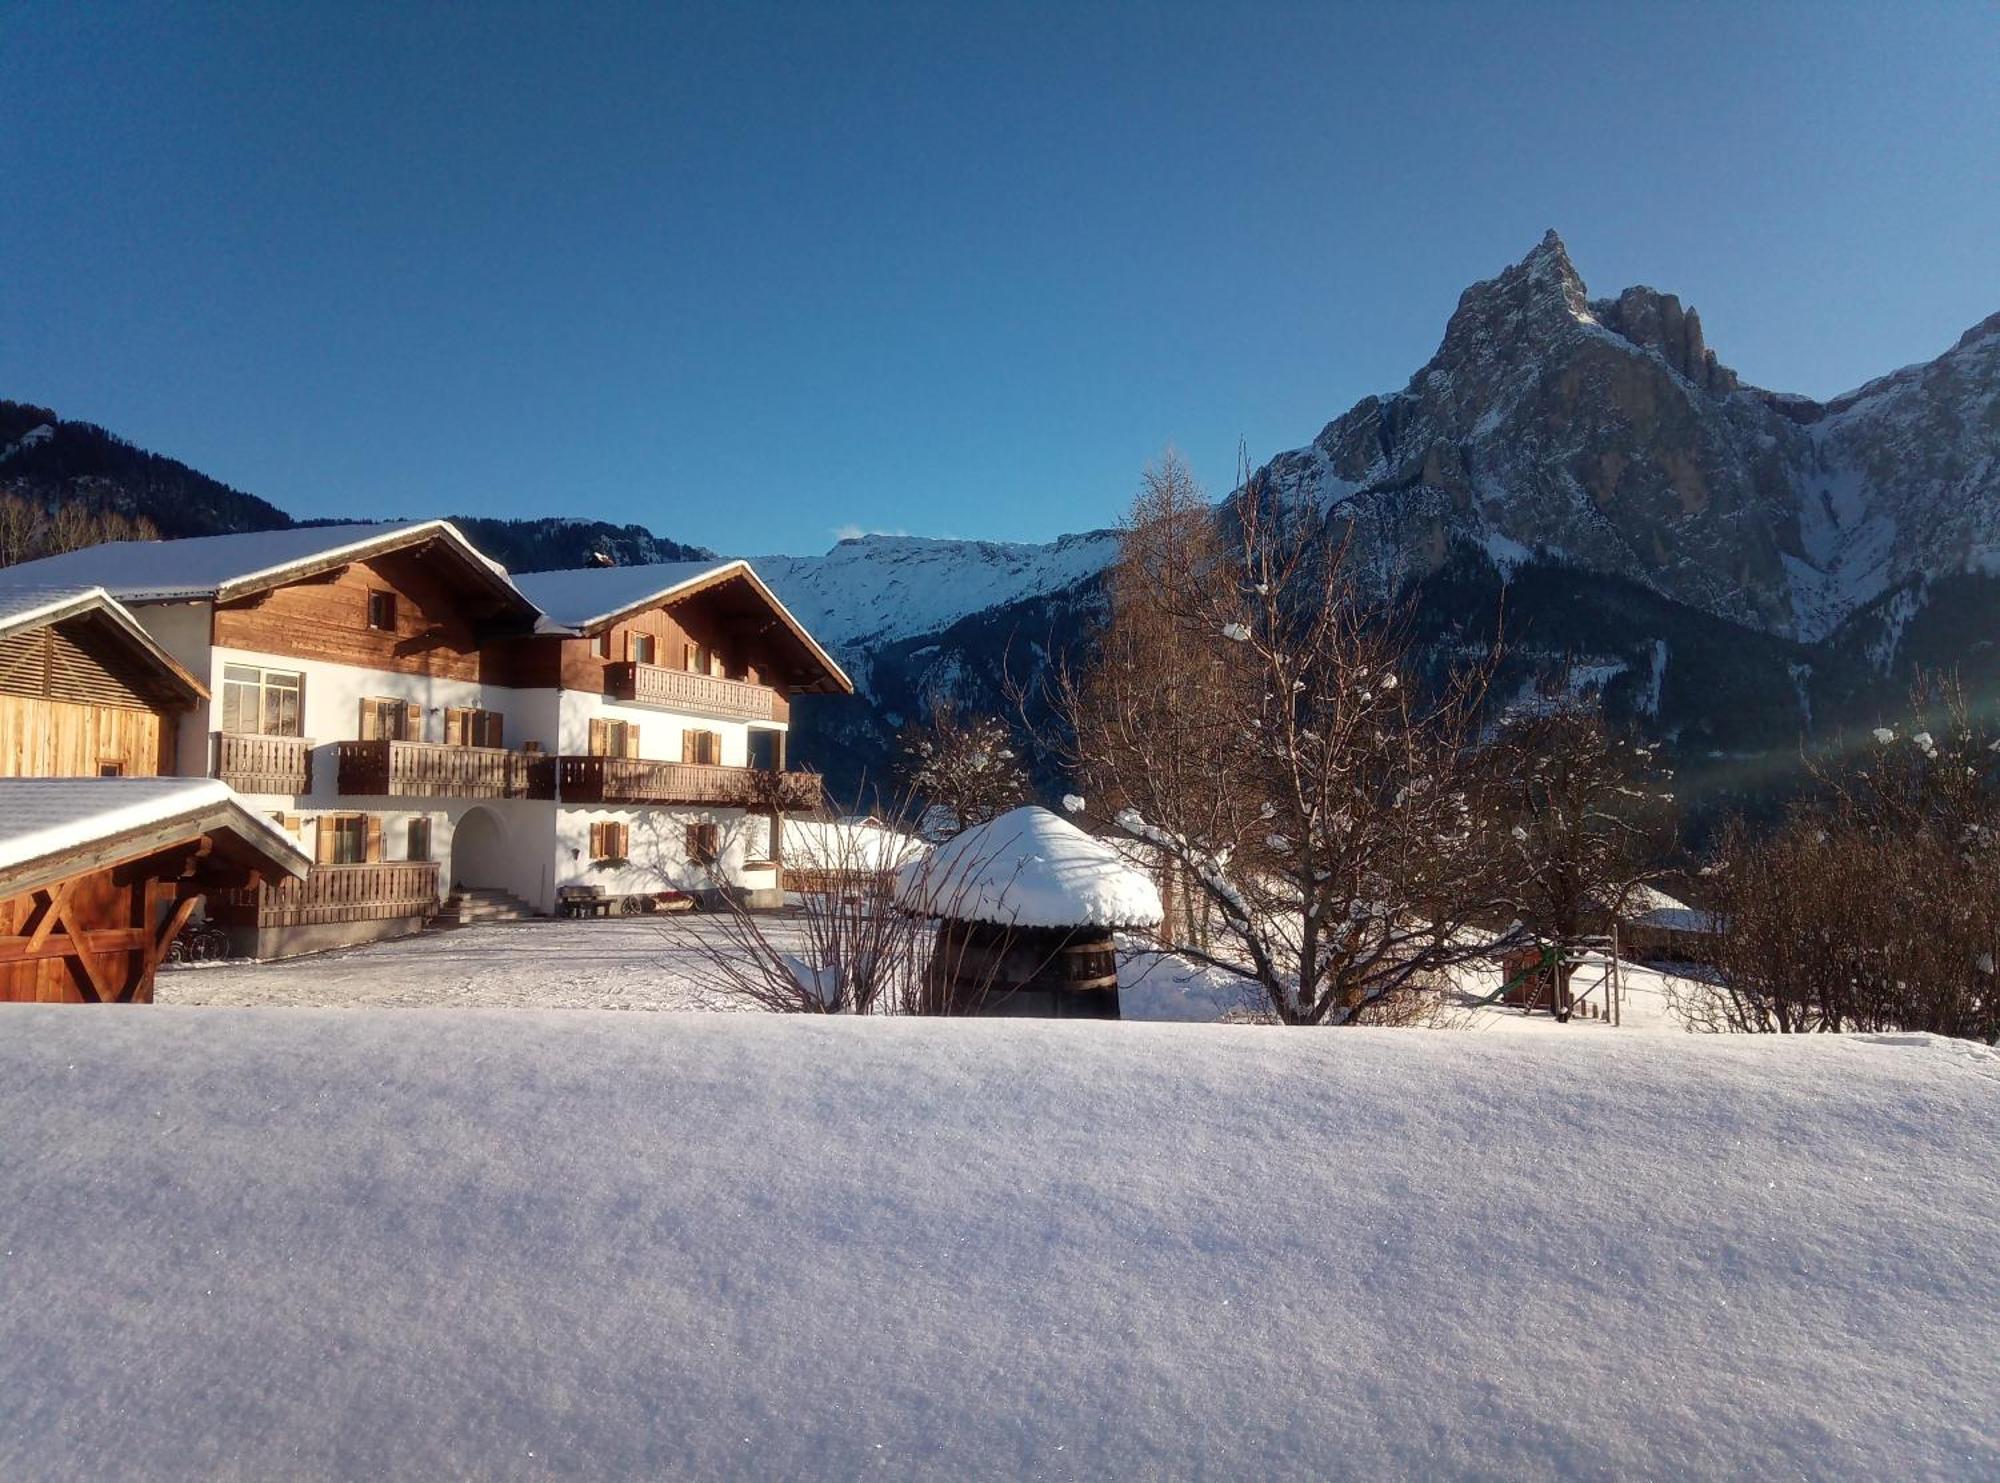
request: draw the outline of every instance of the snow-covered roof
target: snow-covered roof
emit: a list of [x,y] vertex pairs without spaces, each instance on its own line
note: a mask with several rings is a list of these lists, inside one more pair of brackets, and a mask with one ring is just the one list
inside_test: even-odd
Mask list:
[[783,821],[781,838],[785,865],[796,869],[891,871],[923,854],[928,847],[920,838],[895,830],[873,820],[828,820],[787,818]]
[[112,624],[133,647],[142,652],[167,679],[170,693],[176,690],[189,700],[204,698],[209,694],[203,683],[181,665],[142,627],[126,608],[101,587],[72,585],[24,585],[0,588],[0,636],[22,630],[38,628],[88,614],[100,615]]
[[445,539],[510,587],[505,569],[477,549],[449,520],[431,520],[306,527],[169,540],[109,542],[22,564],[0,572],[0,590],[55,584],[98,586],[123,601],[148,602],[214,598],[273,584],[295,568],[338,559],[356,559],[437,536]]
[[852,682],[841,667],[767,585],[746,560],[736,559],[647,564],[627,567],[596,567],[522,574],[514,578],[515,585],[547,616],[541,631],[588,632],[635,611],[663,603],[732,578],[742,578],[771,606],[815,659],[845,690],[852,691]]
[[1152,927],[1162,921],[1162,904],[1156,884],[1112,847],[1045,809],[1028,805],[965,831],[898,872],[897,899],[907,909],[934,916],[1023,927]]
[[296,876],[304,876],[312,861],[269,820],[245,807],[226,782],[203,778],[157,777],[149,778],[0,778],[0,897],[19,893],[52,874],[60,875],[81,851],[126,836],[185,823],[190,833],[226,829],[253,847],[258,854]]

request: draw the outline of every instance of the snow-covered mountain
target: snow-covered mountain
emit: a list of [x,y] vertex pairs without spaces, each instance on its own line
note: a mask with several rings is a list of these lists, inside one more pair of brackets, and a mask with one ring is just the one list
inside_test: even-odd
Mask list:
[[901,535],[870,535],[843,540],[823,557],[755,557],[753,564],[800,620],[865,680],[871,655],[888,646],[922,636],[940,634],[971,615],[1068,592],[1097,577],[1116,555],[1116,533],[1096,530],[1043,544],[947,540]]

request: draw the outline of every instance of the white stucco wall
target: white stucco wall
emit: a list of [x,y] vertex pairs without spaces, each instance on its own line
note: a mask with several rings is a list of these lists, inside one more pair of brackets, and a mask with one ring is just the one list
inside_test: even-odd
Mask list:
[[[558,884],[592,884],[608,894],[630,894],[670,889],[694,890],[714,884],[711,868],[693,864],[686,854],[686,829],[690,823],[715,822],[720,833],[722,875],[733,884],[769,885],[772,872],[745,872],[746,862],[768,858],[768,823],[762,816],[731,809],[648,807],[562,807],[556,816],[556,868]],[[623,822],[631,832],[628,862],[622,866],[599,865],[589,858],[590,826],[602,822]]]
[[[561,752],[580,756],[589,752],[590,721],[599,717],[627,722],[639,727],[640,757],[652,760],[682,762],[683,732],[689,730],[714,731],[721,736],[721,760],[724,765],[748,766],[749,754],[748,735],[754,723],[625,704],[591,692],[568,690],[561,692]],[[755,728],[783,732],[789,730],[785,723],[755,722]]]

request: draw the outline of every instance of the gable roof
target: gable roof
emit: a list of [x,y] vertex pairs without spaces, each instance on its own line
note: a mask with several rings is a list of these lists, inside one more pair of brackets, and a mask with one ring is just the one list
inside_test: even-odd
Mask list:
[[116,599],[99,586],[22,586],[0,588],[0,638],[86,617],[100,622],[120,641],[142,657],[170,696],[189,705],[208,696],[207,687],[168,653]]
[[234,854],[247,863],[303,878],[311,864],[309,857],[271,822],[247,809],[227,784],[215,779],[158,777],[150,778],[0,779],[0,899],[8,898],[117,859],[131,858],[200,834],[223,834],[231,839]]
[[1028,804],[968,830],[899,868],[895,899],[904,909],[928,916],[1027,928],[1058,927],[1140,928],[1158,926],[1163,916],[1161,896],[1155,882],[1114,848],[1044,808]]
[[159,541],[125,541],[105,543],[0,570],[0,590],[22,585],[94,585],[125,602],[224,600],[344,563],[439,539],[457,552],[471,570],[523,607],[527,606],[505,571],[445,519],[307,527]]
[[806,655],[842,692],[853,693],[853,683],[836,660],[820,645],[744,559],[665,563],[624,567],[601,567],[523,574],[514,578],[515,585],[548,616],[540,631],[589,634],[638,611],[681,600],[733,581],[743,582],[786,626]]

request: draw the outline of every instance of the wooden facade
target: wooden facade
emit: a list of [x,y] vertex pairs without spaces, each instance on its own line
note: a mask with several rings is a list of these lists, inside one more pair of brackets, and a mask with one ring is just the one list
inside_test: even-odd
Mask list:
[[201,698],[199,683],[140,641],[101,607],[82,606],[0,634],[0,777],[156,776],[175,772],[175,719]]
[[1032,928],[947,918],[938,925],[926,986],[933,1013],[1050,1018],[1116,1019],[1120,1017],[1116,952],[1112,931],[1099,927]]
[[[509,598],[486,580],[468,580],[467,558],[443,538],[286,577],[281,583],[216,601],[211,638],[214,646],[391,672],[506,685],[514,684],[515,649],[489,640],[523,634],[531,622],[524,601]],[[390,597],[387,627],[372,626],[382,617],[380,597]]]
[[[46,858],[0,869],[0,1001],[58,1003],[150,1002],[157,967],[178,933],[206,896],[253,887],[268,879],[288,879],[306,867],[297,851],[264,829],[234,802],[209,795],[185,811],[74,844]],[[34,789],[36,782],[0,782],[0,807],[21,807],[19,790]],[[111,819],[130,798],[119,783],[104,783]]]

